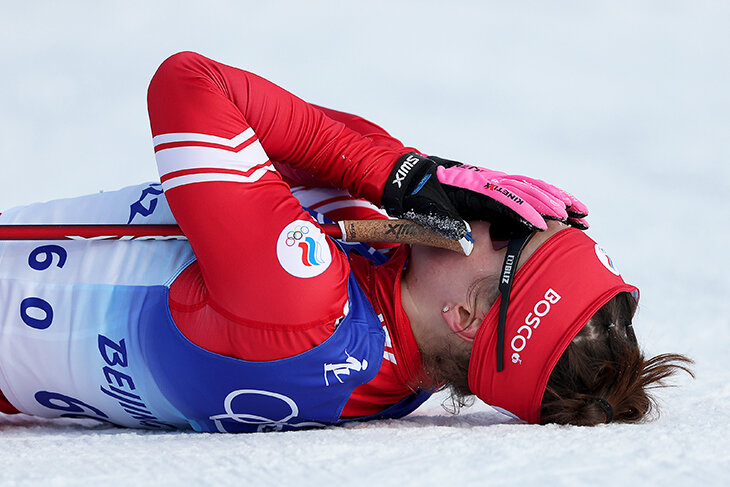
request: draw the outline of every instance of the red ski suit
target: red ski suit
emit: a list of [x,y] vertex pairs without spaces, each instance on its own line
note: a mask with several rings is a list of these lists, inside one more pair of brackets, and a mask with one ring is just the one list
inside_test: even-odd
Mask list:
[[[198,260],[176,279],[170,289],[170,306],[176,323],[189,340],[206,349],[224,355],[253,361],[272,360],[299,354],[325,341],[333,332],[347,302],[347,279],[351,268],[377,312],[382,315],[389,336],[384,353],[385,360],[376,379],[356,390],[342,413],[345,418],[376,413],[411,393],[411,386],[421,375],[421,358],[400,300],[400,276],[409,251],[404,246],[388,264],[375,267],[362,257],[349,259],[328,239],[332,261],[324,272],[314,277],[300,278],[285,271],[277,255],[277,240],[285,227],[297,220],[312,221],[293,194],[290,184],[318,182],[349,191],[351,195],[378,204],[386,181],[397,158],[410,150],[379,127],[361,118],[309,104],[259,76],[212,61],[193,52],[175,54],[163,63],[150,83],[148,105],[158,167],[165,194],[175,218],[187,236]],[[276,167],[286,173],[288,185]],[[371,217],[383,215],[370,211]]]

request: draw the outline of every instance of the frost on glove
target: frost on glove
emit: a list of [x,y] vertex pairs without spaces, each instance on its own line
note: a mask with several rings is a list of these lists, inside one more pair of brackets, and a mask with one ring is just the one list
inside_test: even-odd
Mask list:
[[390,216],[412,220],[450,239],[460,241],[463,247],[467,244],[470,253],[472,240],[470,233],[471,229],[467,222],[460,216],[439,182],[436,173],[437,166],[434,162],[423,156],[414,152],[410,152],[400,157],[396,163],[388,178],[383,192],[382,201],[383,206]]

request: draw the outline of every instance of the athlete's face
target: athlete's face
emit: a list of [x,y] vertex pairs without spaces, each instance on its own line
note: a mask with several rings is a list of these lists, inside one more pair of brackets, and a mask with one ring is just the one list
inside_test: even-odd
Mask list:
[[[409,289],[409,293],[417,299],[422,310],[424,317],[439,314],[452,330],[456,330],[460,323],[469,323],[475,319],[481,319],[486,310],[483,302],[479,308],[474,310],[474,298],[471,294],[476,283],[487,279],[489,288],[496,290],[506,251],[504,246],[493,244],[490,238],[489,223],[476,221],[471,223],[475,246],[471,255],[467,257],[455,252],[429,247],[413,246],[411,256],[411,262],[404,278]],[[568,227],[560,223],[550,221],[546,231],[536,233],[526,245],[519,260],[518,269],[542,243],[559,231]],[[476,327],[471,331],[476,332]]]

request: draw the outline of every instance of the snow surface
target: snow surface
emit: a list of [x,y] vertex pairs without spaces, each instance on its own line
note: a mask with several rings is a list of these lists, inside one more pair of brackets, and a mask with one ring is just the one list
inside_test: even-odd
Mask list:
[[423,151],[476,164],[545,178],[578,194],[590,207],[591,234],[609,251],[627,280],[642,287],[642,300],[635,330],[648,353],[679,352],[695,358],[697,380],[678,379],[679,387],[658,392],[663,414],[658,420],[641,426],[611,425],[592,428],[520,425],[480,404],[455,417],[443,412],[436,397],[406,419],[311,431],[241,435],[143,432],[69,421],[49,421],[20,416],[0,416],[0,485],[162,485],[198,484],[305,485],[615,485],[730,485],[730,313],[729,242],[730,174],[730,3],[724,1],[626,0],[607,2],[388,1],[152,2],[3,2],[0,13],[0,207],[112,189],[157,178],[145,109],[146,84],[160,61],[178,50],[193,50],[264,75],[312,102],[362,114]]

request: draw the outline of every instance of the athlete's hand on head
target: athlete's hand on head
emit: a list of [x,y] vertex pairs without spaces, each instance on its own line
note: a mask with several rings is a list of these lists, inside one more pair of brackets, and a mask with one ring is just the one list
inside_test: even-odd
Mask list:
[[486,220],[492,222],[493,234],[496,238],[508,238],[547,228],[546,220],[559,220],[582,229],[588,228],[583,218],[587,215],[587,208],[573,196],[543,181],[522,176],[514,176],[432,156],[428,157],[412,152],[402,156],[393,168],[383,193],[382,204],[391,216],[407,218],[430,228],[447,237],[455,240],[471,238],[466,220]]
[[547,220],[557,220],[582,230],[588,229],[588,224],[584,219],[588,213],[587,207],[571,194],[542,180],[520,175],[511,175],[501,172],[444,159],[434,156],[428,157],[438,164],[437,172],[438,178],[450,199],[454,203],[462,217],[468,219],[486,219],[495,224],[505,226],[504,231],[519,233],[520,227],[514,227],[514,222],[523,219],[522,226],[539,230],[544,230]]

